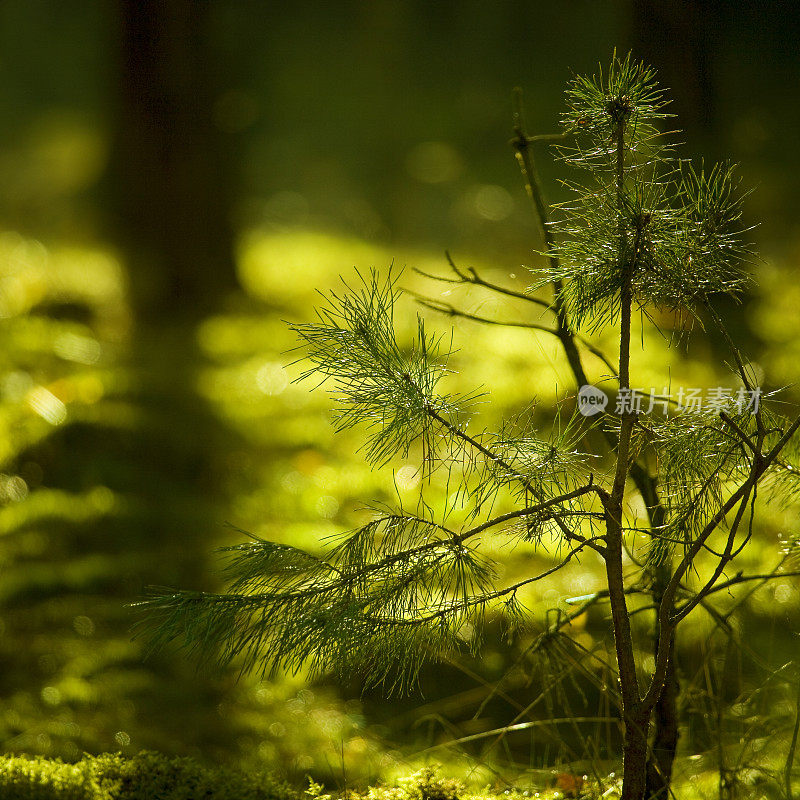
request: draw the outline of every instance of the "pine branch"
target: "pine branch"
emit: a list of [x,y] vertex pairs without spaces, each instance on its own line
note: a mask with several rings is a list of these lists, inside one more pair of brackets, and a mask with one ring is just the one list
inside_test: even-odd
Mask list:
[[[428,414],[443,426],[455,437],[463,441],[482,454],[488,459],[500,466],[515,478],[534,498],[541,499],[542,495],[541,490],[533,485],[529,480],[515,470],[505,459],[493,452],[478,441],[450,423],[436,411],[428,408]],[[566,539],[570,541],[574,540],[583,541],[582,537],[569,528],[558,513],[553,512],[553,518]],[[591,489],[602,497],[604,490],[600,487],[590,483]],[[600,545],[591,545],[594,550],[600,551]]]
[[[758,451],[754,456],[750,473],[748,477],[711,518],[687,550],[677,567],[666,589],[658,613],[661,630],[661,634],[654,673],[643,701],[644,705],[653,704],[657,699],[667,660],[667,644],[677,621],[672,618],[671,611],[675,594],[682,579],[707,540],[724,520],[727,514],[739,504],[742,499],[749,495],[756,484],[800,428],[800,416],[798,416],[766,455],[760,455],[761,440],[757,445]],[[764,438],[759,434],[759,440]]]
[[384,624],[397,625],[422,625],[441,618],[456,611],[463,611],[473,606],[484,606],[492,601],[509,595],[513,595],[521,589],[533,583],[538,582],[558,572],[586,547],[591,546],[592,540],[584,540],[574,548],[560,561],[553,566],[534,576],[519,581],[506,587],[474,597],[452,603],[449,607],[440,609],[426,616],[416,617],[412,619],[400,619],[382,618],[374,620]]
[[732,578],[720,583],[717,583],[708,589],[705,596],[728,590],[733,587],[740,584],[754,581],[760,581],[765,582],[770,580],[794,577],[800,576],[800,571],[796,570],[790,570],[783,572],[777,572],[746,574],[739,572]]

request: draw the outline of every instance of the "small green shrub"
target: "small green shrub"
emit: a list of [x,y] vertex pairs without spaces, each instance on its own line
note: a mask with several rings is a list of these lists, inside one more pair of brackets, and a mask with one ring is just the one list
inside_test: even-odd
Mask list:
[[11,756],[0,759],[0,797],[4,800],[295,800],[299,796],[286,784],[266,774],[246,775],[232,770],[206,768],[187,758],[172,758],[153,752],[144,752],[130,758],[115,754],[85,757],[80,762],[69,764],[41,757]]
[[407,777],[399,782],[409,800],[460,800],[466,789],[460,781],[439,776],[435,768],[427,767]]

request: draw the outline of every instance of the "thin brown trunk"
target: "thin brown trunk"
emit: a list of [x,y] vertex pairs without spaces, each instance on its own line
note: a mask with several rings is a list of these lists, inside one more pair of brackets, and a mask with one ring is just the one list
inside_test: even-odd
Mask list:
[[[672,772],[679,738],[678,701],[680,689],[675,662],[675,646],[674,634],[669,643],[669,658],[664,680],[664,686],[653,711],[654,734],[647,769],[647,789],[645,797],[649,800],[663,800],[669,796],[670,792]],[[671,561],[664,555],[664,561],[655,567],[651,592],[655,607],[659,608],[672,573]],[[663,507],[655,496],[647,501],[653,531],[660,531],[665,522],[665,515]],[[661,631],[657,614],[653,636],[653,658],[657,658]]]
[[623,751],[623,782],[621,800],[641,800],[645,797],[648,754],[648,739],[650,720],[650,713],[638,707],[623,716],[625,725]]
[[[650,755],[647,766],[647,787],[645,796],[649,800],[664,800],[670,795],[671,779],[679,735],[677,706],[680,688],[675,667],[674,637],[670,643],[670,653],[664,687],[654,710],[654,735]],[[656,631],[655,643],[657,648],[658,631]]]
[[[650,711],[642,708],[635,661],[630,619],[626,603],[623,568],[623,507],[625,486],[630,470],[630,446],[636,415],[630,411],[623,411],[621,418],[615,475],[610,497],[606,500],[606,539],[605,560],[622,701],[624,728],[622,800],[643,800],[646,783],[647,752]],[[620,295],[620,332],[619,381],[620,393],[630,389],[630,348],[632,301],[632,262],[625,262],[625,228],[622,215],[625,173],[625,154],[624,121],[620,121],[616,133],[616,179],[617,203],[620,214],[619,255],[622,280]]]

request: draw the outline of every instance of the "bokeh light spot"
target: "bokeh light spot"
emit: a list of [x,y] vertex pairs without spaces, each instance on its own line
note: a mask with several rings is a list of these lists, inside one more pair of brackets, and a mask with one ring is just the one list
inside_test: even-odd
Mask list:
[[449,182],[454,180],[460,176],[463,170],[463,161],[455,149],[447,143],[438,141],[428,141],[417,145],[409,154],[407,158],[407,168],[410,175],[421,182],[433,184]]
[[54,352],[62,358],[66,360],[89,365],[94,364],[99,360],[101,353],[101,347],[98,341],[91,337],[79,335],[71,332],[67,332],[58,336],[53,346]]
[[124,747],[130,745],[131,741],[131,737],[127,732],[123,731],[119,731],[115,733],[114,738],[117,743],[120,747]]
[[80,636],[89,637],[95,632],[95,624],[88,616],[81,615],[74,618],[73,623],[73,628]]
[[476,213],[481,217],[490,221],[497,222],[507,219],[514,211],[514,200],[510,193],[502,187],[497,185],[484,185],[477,188],[473,200]]
[[322,518],[329,519],[333,518],[339,510],[339,503],[336,498],[330,495],[326,495],[319,498],[316,503],[316,508],[317,512]]
[[39,385],[28,393],[27,400],[29,407],[36,413],[52,425],[60,425],[67,419],[67,410],[65,404],[49,390]]
[[398,487],[402,490],[408,491],[413,489],[420,483],[420,470],[415,464],[406,464],[398,470],[395,477]]
[[282,365],[278,362],[269,362],[259,369],[256,376],[256,382],[259,389],[266,395],[277,395],[283,392],[288,385],[289,381],[288,375]]
[[28,488],[27,484],[23,478],[17,475],[0,474],[0,501],[7,503],[12,502],[18,502],[24,499],[28,496]]
[[48,705],[58,705],[61,700],[61,693],[55,686],[45,686],[41,692],[42,701]]

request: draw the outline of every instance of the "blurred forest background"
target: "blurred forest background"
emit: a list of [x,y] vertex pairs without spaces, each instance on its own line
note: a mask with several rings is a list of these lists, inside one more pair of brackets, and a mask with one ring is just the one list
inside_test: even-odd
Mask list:
[[[768,389],[786,386],[785,399],[798,400],[800,277],[800,147],[800,9],[793,4],[688,0],[572,0],[563,3],[396,0],[290,4],[234,0],[10,0],[0,5],[0,644],[0,736],[4,749],[77,759],[82,752],[158,750],[241,766],[275,768],[294,779],[310,772],[335,782],[384,776],[423,749],[439,760],[482,755],[487,770],[538,769],[588,757],[586,741],[612,740],[610,722],[593,722],[577,736],[546,720],[578,713],[600,719],[604,699],[587,697],[558,670],[529,684],[513,671],[520,650],[492,639],[484,660],[426,670],[420,696],[389,702],[352,686],[306,685],[301,676],[276,680],[199,675],[183,656],[163,654],[145,661],[139,643],[129,638],[134,615],[127,607],[151,584],[216,589],[223,585],[214,548],[242,541],[236,528],[309,547],[360,519],[362,500],[392,502],[392,473],[371,474],[357,453],[358,434],[333,437],[327,394],[291,383],[292,338],[283,322],[310,319],[316,294],[359,268],[406,265],[404,285],[439,297],[442,290],[411,271],[445,272],[444,253],[522,291],[541,245],[509,143],[512,87],[524,88],[529,130],[555,132],[566,80],[608,62],[615,47],[653,65],[670,91],[686,157],[739,162],[757,260],[756,280],[741,305],[728,307],[739,341],[765,369]],[[796,582],[774,581],[725,599],[739,608],[729,630],[711,634],[706,620],[694,624],[678,657],[685,688],[683,754],[696,759],[681,774],[717,768],[723,740],[730,768],[761,756],[771,735],[785,732],[794,712],[781,688],[797,652],[800,594]],[[456,330],[458,380],[491,389],[487,420],[518,411],[535,398],[550,406],[574,389],[554,343],[531,332],[464,324]],[[675,384],[710,387],[728,378],[713,341],[669,350],[653,336],[660,357],[637,362],[639,386],[664,385],[668,365]],[[594,591],[599,580],[588,563],[544,587],[532,603],[540,622],[568,596]],[[768,508],[750,561],[755,569],[771,569],[779,558],[778,535],[795,522]],[[482,734],[508,722],[541,693],[536,726],[489,752]],[[463,308],[515,320],[525,310],[474,294],[461,297]],[[550,200],[561,199],[560,166],[543,147],[538,158]],[[398,485],[412,494],[417,480],[412,463],[394,465]],[[581,640],[589,651],[600,637],[588,624]],[[415,309],[410,301],[399,324],[410,330]],[[465,736],[478,737],[458,748],[441,746]],[[432,324],[446,332],[450,321],[430,315]]]

